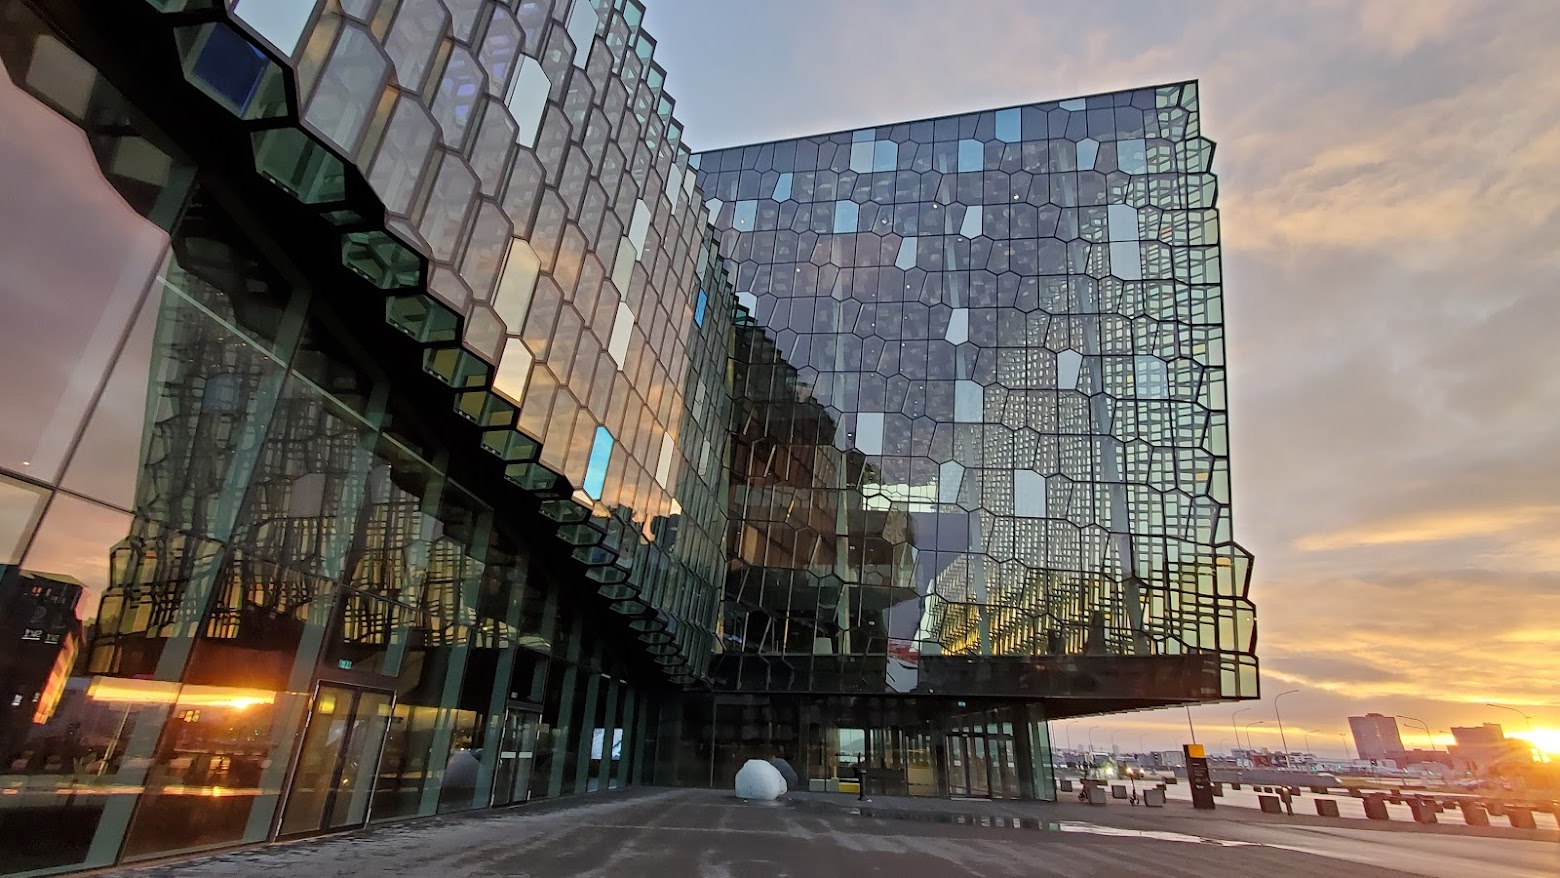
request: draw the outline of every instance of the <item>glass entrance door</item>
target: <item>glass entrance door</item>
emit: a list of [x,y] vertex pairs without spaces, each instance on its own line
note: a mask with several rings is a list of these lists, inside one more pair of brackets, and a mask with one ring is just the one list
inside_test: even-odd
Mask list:
[[985,735],[974,732],[954,732],[947,736],[948,761],[947,766],[947,787],[949,795],[959,797],[990,798],[989,754]]
[[960,731],[947,734],[946,788],[950,796],[977,798],[1016,799],[1020,797],[1017,781],[1015,753],[1010,735],[981,731]]
[[540,722],[540,713],[532,709],[508,707],[500,737],[500,750],[496,762],[492,804],[496,806],[526,801],[529,797],[529,786],[532,764]]
[[278,835],[289,836],[352,828],[366,824],[379,758],[392,711],[393,696],[389,693],[324,683],[318,687],[285,803]]

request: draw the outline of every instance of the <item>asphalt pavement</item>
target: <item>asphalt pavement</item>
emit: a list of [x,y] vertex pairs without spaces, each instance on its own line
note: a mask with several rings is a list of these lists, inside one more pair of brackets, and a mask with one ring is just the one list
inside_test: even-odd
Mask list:
[[1095,808],[1075,803],[993,803],[938,800],[882,800],[865,804],[837,794],[794,794],[777,803],[746,803],[721,790],[636,788],[485,812],[389,825],[355,833],[107,873],[125,878],[233,878],[237,876],[404,876],[408,878],[634,878],[743,878],[747,876],[941,878],[1079,876],[1283,876],[1287,878],[1394,878],[1398,876],[1550,878],[1560,874],[1560,843],[1277,823],[1238,808],[1211,815],[1189,809]]

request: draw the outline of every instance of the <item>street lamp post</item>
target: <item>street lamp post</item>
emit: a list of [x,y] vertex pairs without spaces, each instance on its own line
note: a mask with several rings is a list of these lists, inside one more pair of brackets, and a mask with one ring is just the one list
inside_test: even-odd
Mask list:
[[1092,733],[1100,728],[1099,726],[1089,727],[1087,735],[1088,745],[1088,750],[1092,761],[1092,755],[1094,751]]
[[1145,751],[1144,738],[1146,737],[1146,733],[1139,733],[1139,755],[1143,754]]
[[1274,706],[1275,712],[1275,718],[1278,724],[1281,737],[1281,745],[1285,753],[1288,754],[1287,739],[1279,710],[1279,701],[1283,696],[1296,693],[1299,689],[1291,689],[1280,693],[1275,696]]
[[1338,735],[1340,739],[1340,745],[1342,754],[1345,761],[1349,759],[1348,753],[1347,734],[1339,732]]
[[1245,725],[1248,749],[1250,750],[1254,750],[1254,745],[1249,731],[1254,727],[1258,725],[1266,724],[1267,720],[1260,720],[1249,724]]
[[1305,742],[1305,749],[1307,753],[1312,752],[1310,743],[1309,742],[1309,735],[1314,732],[1310,730],[1303,730]]
[[1065,741],[1064,748],[1071,751],[1070,732],[1070,728],[1082,720],[1075,719],[1064,724],[1064,729]]
[[1527,714],[1517,708],[1511,706],[1493,703],[1486,703],[1486,706],[1512,711],[1517,713],[1524,718],[1528,737],[1526,741],[1531,751],[1537,752],[1535,746],[1532,740],[1532,730],[1531,717]]
[[1532,730],[1531,718],[1529,715],[1517,708],[1511,706],[1493,703],[1486,703],[1486,706],[1495,708],[1508,710],[1517,713],[1525,719],[1526,729],[1530,734]]
[[1436,752],[1438,749],[1434,741],[1431,731],[1426,723],[1422,720],[1404,715],[1395,715],[1400,719],[1408,720],[1416,724],[1424,730],[1425,736],[1431,748],[1432,752]]
[[1252,709],[1248,707],[1238,709],[1233,712],[1231,721],[1234,734],[1236,747],[1239,748],[1241,745],[1239,728],[1236,723],[1236,718],[1242,713]]

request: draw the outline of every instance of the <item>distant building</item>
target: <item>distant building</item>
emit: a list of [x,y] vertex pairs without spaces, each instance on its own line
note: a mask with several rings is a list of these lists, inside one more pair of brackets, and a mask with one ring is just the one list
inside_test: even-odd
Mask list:
[[1478,727],[1454,727],[1450,730],[1456,742],[1448,749],[1452,755],[1465,762],[1470,770],[1487,770],[1506,765],[1531,763],[1532,759],[1531,745],[1520,739],[1507,738],[1500,724],[1486,723]]
[[1387,716],[1377,713],[1369,713],[1363,716],[1352,716],[1348,718],[1358,757],[1362,759],[1381,759],[1390,758],[1389,754],[1403,751],[1403,746],[1395,717]]

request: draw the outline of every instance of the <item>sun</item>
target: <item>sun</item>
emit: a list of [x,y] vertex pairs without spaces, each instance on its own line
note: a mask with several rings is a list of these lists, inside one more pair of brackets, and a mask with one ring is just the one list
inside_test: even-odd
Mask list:
[[1509,738],[1520,738],[1529,742],[1532,746],[1552,759],[1560,757],[1560,728],[1539,727],[1529,731],[1513,731],[1506,733]]

